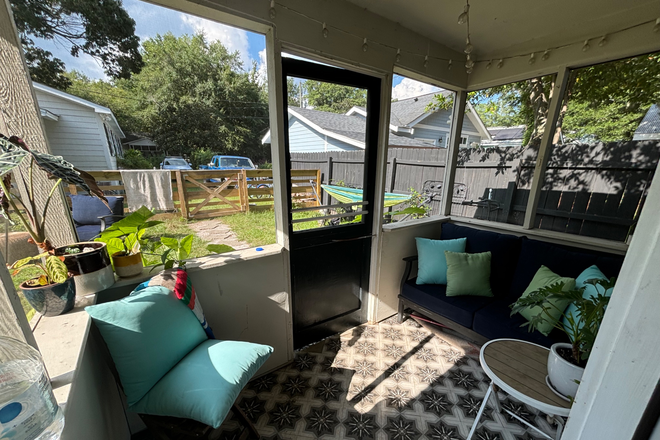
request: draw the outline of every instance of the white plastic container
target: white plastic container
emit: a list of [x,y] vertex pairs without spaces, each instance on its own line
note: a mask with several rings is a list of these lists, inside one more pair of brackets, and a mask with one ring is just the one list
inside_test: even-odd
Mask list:
[[38,351],[26,344],[11,338],[0,337],[0,439],[23,440],[55,440],[60,438],[64,425],[64,417],[61,409],[57,404],[42,360]]

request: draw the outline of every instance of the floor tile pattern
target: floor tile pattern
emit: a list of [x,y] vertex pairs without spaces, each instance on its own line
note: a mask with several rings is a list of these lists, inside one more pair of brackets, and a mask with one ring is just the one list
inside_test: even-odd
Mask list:
[[[291,364],[252,381],[244,390],[238,400],[239,405],[254,423],[264,440],[318,439],[383,440],[465,440],[487,390],[488,379],[480,367],[477,348],[454,336],[410,319],[399,325],[393,317],[376,325],[363,325],[326,340],[320,349],[298,352]],[[478,440],[534,440],[541,437],[504,412],[499,413],[489,406],[473,439]],[[553,430],[543,414],[501,393],[500,404],[549,433]],[[238,426],[231,416],[223,425],[221,438],[231,440],[237,436]]]

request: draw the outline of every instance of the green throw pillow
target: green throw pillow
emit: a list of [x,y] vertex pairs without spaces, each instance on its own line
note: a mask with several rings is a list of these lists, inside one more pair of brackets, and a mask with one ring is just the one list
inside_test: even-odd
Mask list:
[[491,252],[477,253],[474,254],[445,251],[447,266],[447,283],[446,296],[482,296],[491,297],[493,296],[490,285],[491,263]]
[[416,284],[447,284],[447,263],[445,255],[445,251],[460,252],[465,252],[466,238],[455,239],[451,240],[435,240],[418,237],[415,237],[418,254],[418,271]]
[[[545,266],[541,266],[528,287],[520,297],[525,297],[543,287],[549,286],[558,282],[564,283],[563,291],[572,290],[575,286],[575,279],[567,277],[562,277],[556,274]],[[546,319],[535,326],[535,329],[547,337],[561,317],[563,312],[568,306],[571,301],[565,300],[550,300],[549,303],[555,306],[548,309],[549,316],[545,316]],[[530,320],[541,312],[541,307],[537,306],[533,307],[529,307],[519,312],[526,320]]]

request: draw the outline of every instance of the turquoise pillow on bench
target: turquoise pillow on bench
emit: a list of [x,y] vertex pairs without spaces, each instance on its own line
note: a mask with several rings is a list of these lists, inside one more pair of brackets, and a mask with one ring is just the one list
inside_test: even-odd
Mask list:
[[[607,278],[596,265],[592,265],[581,273],[576,279],[575,288],[577,289],[585,287],[582,297],[586,299],[592,297],[596,297],[599,293],[609,297],[612,293],[612,289],[608,289],[605,293],[602,288],[586,283],[586,281],[594,279],[603,280],[607,280]],[[580,314],[574,303],[571,303],[565,311],[564,316],[562,320],[562,324],[571,341],[573,340],[572,329],[567,318],[570,314],[577,323],[579,329],[584,325],[580,318]]]
[[435,240],[419,237],[415,237],[418,254],[418,271],[416,284],[438,284],[447,285],[447,261],[445,255],[445,251],[464,253],[467,239],[463,238],[448,240]]

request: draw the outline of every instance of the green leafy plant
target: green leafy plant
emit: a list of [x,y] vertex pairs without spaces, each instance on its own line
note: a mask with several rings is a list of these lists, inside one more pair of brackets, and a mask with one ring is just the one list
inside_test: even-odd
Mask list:
[[155,214],[150,210],[144,206],[126,217],[114,223],[102,232],[99,237],[94,241],[106,242],[108,252],[111,256],[118,253],[122,255],[133,255],[141,251],[142,247],[147,244],[147,240],[143,238],[146,231],[149,228],[164,223],[161,221],[152,221],[148,220]]
[[42,274],[35,278],[25,281],[26,285],[31,287],[46,286],[52,284],[65,282],[69,277],[67,268],[63,261],[63,257],[54,256],[46,252],[39,255],[25,258],[17,261],[9,268],[15,271],[11,275],[16,276],[22,271],[29,268],[37,268],[41,270]]
[[[62,182],[79,186],[91,195],[100,199],[107,205],[107,201],[95,180],[90,174],[76,168],[60,156],[56,156],[31,150],[22,139],[15,136],[8,138],[0,133],[0,214],[11,222],[8,212],[10,208],[30,235],[30,239],[44,251],[51,251],[53,247],[47,238],[46,229],[46,220],[50,204],[55,191]],[[38,206],[35,195],[34,174],[37,169],[47,173],[48,177],[55,180],[42,205]],[[25,188],[27,194],[23,196],[10,192],[12,180],[12,172],[20,185]],[[28,167],[19,167],[26,158],[29,162]]]
[[[525,308],[538,306],[540,310],[538,314],[534,316],[525,324],[530,332],[539,324],[546,321],[553,323],[554,327],[565,333],[571,342],[572,348],[572,357],[576,365],[584,366],[590,355],[610,298],[604,294],[615,285],[615,277],[608,280],[596,279],[585,281],[596,288],[597,294],[584,299],[583,294],[587,287],[563,291],[563,283],[559,282],[542,288],[518,299],[512,306],[512,314],[518,313]],[[570,313],[566,315],[564,310],[561,310],[561,317],[565,317],[569,325],[565,328],[561,319],[555,322],[550,312],[553,309],[558,310],[556,303],[565,303],[566,299],[577,307],[577,313]]]
[[410,189],[411,197],[406,203],[407,207],[402,210],[384,213],[384,216],[388,216],[390,217],[398,215],[404,215],[414,219],[427,217],[431,209],[432,208],[425,203],[425,196],[419,193],[416,189],[411,187]]
[[180,239],[169,237],[161,237],[161,244],[166,248],[161,257],[162,264],[166,270],[175,266],[178,267],[185,268],[185,260],[189,257],[192,250],[194,235],[190,234]]
[[220,253],[230,252],[235,250],[234,248],[228,245],[224,244],[210,244],[205,248],[209,251],[216,254],[222,254]]

